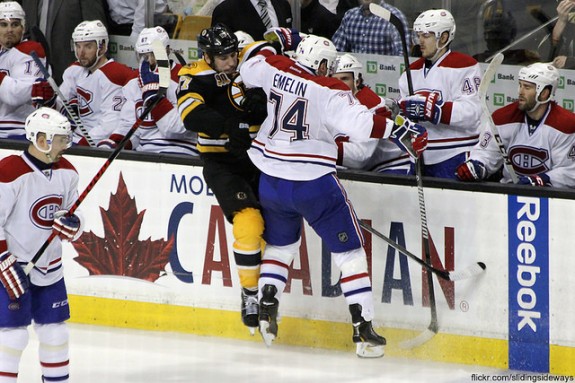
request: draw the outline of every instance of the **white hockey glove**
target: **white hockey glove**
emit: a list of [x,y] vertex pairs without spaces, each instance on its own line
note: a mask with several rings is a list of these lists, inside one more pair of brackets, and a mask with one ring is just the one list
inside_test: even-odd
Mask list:
[[408,153],[414,158],[418,158],[421,153],[427,148],[428,136],[427,130],[423,126],[419,125],[400,115],[397,115],[394,122],[395,124],[390,136],[393,141],[399,148]]
[[0,281],[6,290],[11,300],[15,300],[22,296],[28,289],[29,285],[28,277],[25,274],[22,268],[13,255],[9,251],[5,251],[0,256]]
[[57,233],[60,238],[64,240],[72,241],[76,240],[79,235],[79,231],[81,225],[79,217],[73,214],[69,214],[67,210],[60,210],[54,213],[54,221],[52,227]]

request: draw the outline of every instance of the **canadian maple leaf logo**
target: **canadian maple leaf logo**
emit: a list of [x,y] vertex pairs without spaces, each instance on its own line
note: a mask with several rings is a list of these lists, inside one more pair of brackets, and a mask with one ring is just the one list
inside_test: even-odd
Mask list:
[[100,238],[91,231],[83,233],[79,239],[72,243],[79,256],[74,258],[78,263],[87,269],[90,275],[115,275],[132,277],[153,282],[159,278],[169,260],[174,241],[172,236],[168,241],[162,239],[153,241],[149,238],[142,242],[138,238],[145,213],[145,209],[138,213],[135,198],[131,198],[121,173],[116,194],[111,194],[108,211],[100,207],[104,230],[104,238]]

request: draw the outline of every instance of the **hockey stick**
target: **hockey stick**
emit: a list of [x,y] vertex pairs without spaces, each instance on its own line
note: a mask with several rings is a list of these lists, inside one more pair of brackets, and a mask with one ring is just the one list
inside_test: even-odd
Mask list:
[[487,101],[487,92],[493,78],[497,70],[503,61],[505,55],[498,53],[493,58],[486,70],[481,81],[478,91],[481,101],[481,105],[484,113],[488,119],[488,126],[494,138],[503,159],[505,168],[510,175],[513,183],[518,183],[518,177],[509,158],[507,151],[500,136],[498,129],[493,120],[491,113],[488,108]]
[[482,262],[478,262],[460,271],[449,271],[438,269],[427,263],[406,249],[406,248],[395,242],[363,221],[359,221],[360,226],[364,229],[373,234],[387,243],[393,248],[405,255],[436,275],[441,278],[450,281],[456,281],[473,277],[482,274],[486,268],[486,265]]
[[87,141],[90,147],[95,147],[96,145],[93,140],[89,135],[87,130],[83,125],[79,117],[78,117],[61,91],[53,78],[41,61],[35,51],[32,51],[30,54],[36,64],[42,73],[42,74],[51,87],[60,99],[61,100],[66,111],[75,124],[80,130],[82,134]]
[[182,66],[186,66],[187,64],[186,60],[184,58],[178,51],[174,50],[170,51],[172,52],[178,61]]
[[[158,68],[159,80],[159,89],[156,97],[144,110],[140,116],[135,122],[127,133],[117,146],[110,156],[89,183],[69,210],[69,214],[73,214],[104,174],[114,160],[123,149],[126,144],[151,111],[165,95],[170,84],[170,74],[169,63],[166,51],[162,43],[158,40],[153,40],[152,45]],[[51,242],[56,237],[57,232],[53,230],[51,234],[24,269],[25,274],[29,274],[44,252]]]
[[[400,19],[389,11],[378,4],[370,3],[369,8],[372,13],[381,18],[390,22],[398,31],[400,35],[403,51],[404,62],[409,94],[413,96],[414,92],[409,63],[406,38],[403,24]],[[422,180],[423,170],[423,158],[419,156],[415,158],[415,172],[417,184],[421,225],[421,229],[424,245],[425,263],[431,268],[431,259],[429,239],[429,234],[427,224],[426,211]],[[431,320],[428,328],[414,339],[402,343],[402,347],[407,348],[414,348],[430,340],[438,331],[438,324],[436,304],[432,273],[428,271],[427,276],[429,298],[429,302],[431,313]]]

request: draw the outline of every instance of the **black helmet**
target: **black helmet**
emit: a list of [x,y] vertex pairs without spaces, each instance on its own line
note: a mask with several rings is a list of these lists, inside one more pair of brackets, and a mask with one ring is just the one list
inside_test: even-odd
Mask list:
[[198,46],[202,52],[210,56],[227,54],[238,51],[238,40],[236,36],[225,24],[218,23],[210,28],[202,30],[197,39]]

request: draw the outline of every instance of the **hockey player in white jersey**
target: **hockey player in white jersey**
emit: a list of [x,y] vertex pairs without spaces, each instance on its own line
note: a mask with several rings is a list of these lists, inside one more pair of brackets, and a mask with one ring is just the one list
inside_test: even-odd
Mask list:
[[[312,35],[305,36],[302,40],[296,30],[277,28],[266,34],[277,41],[274,48],[264,49],[241,65],[240,72],[246,87],[262,87],[268,98],[268,113],[248,154],[256,166],[262,171],[259,188],[260,198],[265,225],[264,238],[266,242],[259,282],[260,312],[260,332],[266,344],[270,345],[277,335],[278,329],[277,318],[280,299],[286,284],[289,265],[298,253],[301,239],[301,219],[305,219],[328,246],[341,272],[341,288],[349,307],[353,325],[353,340],[357,345],[356,353],[362,357],[382,357],[386,340],[374,331],[371,321],[374,317],[374,305],[365,252],[362,246],[363,239],[355,213],[336,174],[337,145],[334,138],[341,133],[357,141],[371,138],[408,137],[416,153],[421,153],[425,149],[427,132],[422,127],[407,121],[400,125],[371,112],[357,101],[341,81],[328,77],[337,54],[335,46],[327,39]],[[295,60],[274,52],[292,50],[296,47]]]
[[[106,28],[102,22],[98,20],[81,22],[75,29],[72,35],[73,48],[78,61],[74,63],[64,71],[63,80],[60,89],[63,95],[77,110],[81,122],[95,143],[107,138],[112,134],[120,119],[120,112],[125,100],[121,89],[128,81],[136,76],[136,71],[126,66],[106,57],[107,48],[109,39]],[[89,141],[82,135],[80,129],[74,129],[74,142],[80,145],[87,146]],[[57,99],[56,109],[65,114],[61,100]]]
[[[69,120],[53,109],[42,107],[30,114],[25,121],[26,137],[31,142],[27,150],[20,155],[11,155],[0,160],[0,264],[0,317],[0,382],[17,382],[20,358],[28,342],[28,327],[32,322],[39,341],[39,355],[43,382],[69,382],[68,332],[65,322],[70,316],[62,265],[62,240],[72,241],[78,238],[82,231],[82,222],[79,212],[69,215],[68,211],[78,198],[78,174],[74,166],[61,156],[73,141]],[[27,277],[21,267],[29,262],[55,229],[58,235],[49,245]]]
[[45,52],[38,42],[23,40],[23,36],[25,28],[25,14],[20,4],[14,1],[0,2],[0,138],[25,139],[24,123],[26,118],[34,109],[31,98],[33,85],[36,79],[41,76],[39,69],[35,64],[30,54],[33,50],[37,53],[41,61],[45,64]]
[[[350,141],[348,136],[342,135],[335,138],[338,148],[337,164],[352,169],[358,169],[393,174],[408,175],[410,168],[409,155],[390,140],[372,139],[360,142]],[[347,85],[360,103],[364,105],[373,112],[392,119],[398,114],[398,107],[395,100],[383,98],[378,95],[370,88],[364,84],[362,75],[363,65],[353,55],[346,53],[338,57],[332,77],[339,79]]]
[[471,148],[478,142],[482,110],[477,90],[481,80],[482,74],[480,67],[476,60],[465,54],[450,50],[450,43],[454,39],[456,28],[455,20],[449,11],[442,9],[424,11],[416,19],[413,26],[414,39],[421,49],[422,57],[410,65],[414,95],[410,95],[405,71],[401,76],[399,83],[401,97],[400,104],[403,113],[411,119],[419,121],[429,132],[429,145],[423,156],[424,166],[424,175],[445,178],[455,178],[454,173],[455,169],[466,157]]
[[[555,67],[546,63],[535,63],[520,69],[518,76],[519,86],[517,101],[495,111],[492,116],[520,184],[575,188],[575,115],[557,104],[554,100],[560,74]],[[490,129],[486,127],[478,144],[471,152],[469,160],[460,165],[456,172],[458,179],[465,181],[484,180],[499,170],[503,163],[503,158]],[[504,167],[501,182],[510,183],[511,179],[509,172]]]
[[[197,139],[197,134],[191,131],[186,130],[177,109],[176,91],[179,79],[178,73],[182,66],[170,60],[172,79],[166,95],[152,111],[135,132],[124,148],[139,151],[174,154],[185,154],[195,156],[199,155],[196,145]],[[149,97],[154,97],[159,86],[159,81],[155,59],[152,49],[152,42],[159,39],[168,51],[170,43],[168,33],[160,26],[156,27],[143,29],[138,36],[136,44],[136,52],[140,66],[139,76],[130,80],[123,88],[123,94],[126,100],[122,108],[120,122],[112,135],[108,138],[99,142],[98,147],[115,148],[139,117],[145,108],[145,104]]]

